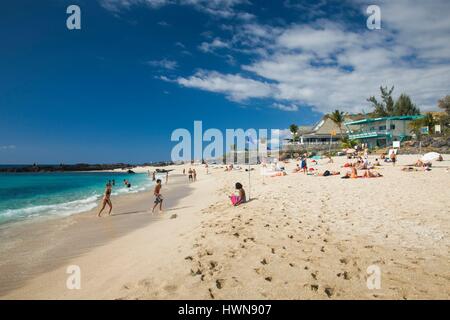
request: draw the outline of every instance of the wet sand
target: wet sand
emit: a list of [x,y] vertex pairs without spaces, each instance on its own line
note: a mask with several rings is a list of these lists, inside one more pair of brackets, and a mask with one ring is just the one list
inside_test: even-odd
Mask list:
[[[1,270],[0,285],[10,284],[2,297],[6,299],[213,299],[450,299],[450,155],[444,155],[444,162],[434,162],[431,172],[403,172],[402,166],[416,161],[418,156],[399,155],[397,167],[387,163],[377,170],[385,177],[370,179],[342,179],[338,176],[322,177],[290,173],[296,163],[287,164],[287,176],[270,178],[261,176],[257,167],[252,173],[252,188],[248,190],[248,173],[244,171],[224,172],[224,167],[210,168],[211,174],[205,175],[204,168],[198,167],[198,182],[187,184],[187,177],[181,177],[181,185],[190,191],[169,206],[171,210],[151,223],[145,223],[148,213],[141,212],[135,199],[121,209],[131,214],[97,220],[88,215],[79,215],[77,223],[67,223],[66,229],[50,236],[39,228],[30,234],[24,231],[16,246],[30,253],[29,245],[43,250],[61,242],[60,248],[47,251],[41,267],[20,257],[20,250],[11,249],[7,252],[10,268]],[[240,181],[251,195],[250,202],[238,207],[232,207],[227,196],[234,192],[234,183]],[[81,266],[81,290],[69,290],[66,286],[66,267],[71,264]],[[381,272],[380,289],[372,289],[367,286],[368,268],[376,266]],[[346,171],[340,166],[348,160],[338,156],[331,165],[322,160],[315,167],[323,173],[324,169]],[[71,256],[69,247],[81,239],[98,244]],[[26,281],[11,282],[22,270],[28,270]],[[122,233],[115,232],[128,223],[142,225]],[[52,261],[59,256],[54,252],[64,252],[62,260]],[[82,219],[89,220],[88,227],[82,223]],[[174,167],[178,174],[182,167]]]

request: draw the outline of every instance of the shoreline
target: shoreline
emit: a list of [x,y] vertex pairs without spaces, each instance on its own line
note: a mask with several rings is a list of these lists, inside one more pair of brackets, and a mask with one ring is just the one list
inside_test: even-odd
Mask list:
[[[46,253],[44,263],[52,263],[54,258],[58,264],[46,269],[31,268],[28,280],[1,295],[4,299],[262,299],[450,299],[450,265],[447,258],[450,247],[450,155],[444,155],[444,163],[435,163],[431,171],[405,172],[401,170],[403,166],[414,162],[419,156],[400,155],[396,166],[385,162],[377,171],[383,174],[383,178],[367,179],[342,179],[338,176],[323,177],[292,173],[295,163],[286,164],[288,176],[272,178],[261,176],[258,169],[252,171],[251,200],[238,207],[231,207],[227,196],[234,191],[234,182],[240,182],[248,186],[248,174],[245,170],[226,172],[221,167],[211,168],[209,176],[199,167],[198,182],[187,184],[187,177],[179,175],[181,188],[188,191],[178,199],[160,219],[143,224],[147,217],[146,212],[95,220],[86,216],[82,224],[68,226],[80,237],[89,237],[84,242],[97,241],[107,232],[117,234],[99,245],[89,246],[88,250],[72,256],[66,252],[62,261],[56,251]],[[67,265],[78,265],[81,271],[81,290],[70,290],[66,288]],[[367,287],[368,266],[378,266],[382,272],[381,289],[372,290]],[[343,174],[347,169],[340,167],[348,160],[343,157],[335,157],[332,165],[323,160],[314,167],[320,170],[339,170]],[[50,240],[61,241],[61,250],[69,250],[75,239],[62,232]],[[0,284],[7,278],[12,278],[17,270],[8,272],[0,268]],[[121,234],[115,228],[129,221],[134,228]],[[35,230],[35,238],[25,235],[35,247],[42,230]],[[11,259],[20,260],[19,253],[15,252]],[[92,226],[91,231],[82,229],[82,225]],[[175,184],[173,177],[169,182],[169,187]],[[168,190],[163,184],[163,194]],[[23,263],[33,263],[24,258]],[[372,162],[376,156],[369,156]]]
[[[71,214],[67,216],[45,216],[35,219],[6,222],[0,226],[0,237],[2,241],[0,245],[0,256],[5,257],[0,263],[0,297],[18,288],[36,274],[50,272],[72,256],[82,255],[97,247],[105,245],[114,240],[162,219],[169,213],[151,213],[154,197],[151,188],[147,190],[129,194],[116,195],[113,199],[113,208],[112,215],[108,217],[105,211],[100,219],[96,217],[99,205],[90,210]],[[168,201],[164,204],[175,207],[181,199],[189,194],[189,187],[181,183],[181,175],[172,176],[169,186],[163,185],[164,194],[167,194]],[[52,239],[58,239],[57,243],[53,243]],[[16,259],[10,257],[15,255],[19,257]],[[13,273],[17,277],[10,277]],[[101,198],[97,201],[100,205]]]

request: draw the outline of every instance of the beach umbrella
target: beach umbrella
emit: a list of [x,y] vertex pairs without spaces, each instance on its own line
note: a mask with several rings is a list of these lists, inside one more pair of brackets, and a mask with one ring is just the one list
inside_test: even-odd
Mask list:
[[421,159],[421,161],[426,162],[428,162],[439,159],[439,158],[441,155],[439,153],[435,152],[428,152],[430,153],[426,153]]

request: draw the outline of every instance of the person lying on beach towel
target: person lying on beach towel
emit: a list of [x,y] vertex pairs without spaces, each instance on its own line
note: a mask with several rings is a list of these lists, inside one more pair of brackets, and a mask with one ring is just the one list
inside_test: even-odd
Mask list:
[[423,167],[419,167],[419,168],[411,166],[408,166],[403,168],[400,170],[407,172],[411,172],[415,171],[413,172],[424,171],[431,171],[431,168],[427,167],[428,166]]
[[420,167],[418,168],[426,167],[430,167],[432,166],[431,162],[425,162],[419,159],[416,163],[409,165],[407,166],[410,167]]
[[340,178],[345,179],[351,178],[354,179],[359,178],[357,171],[357,170],[354,166],[353,168],[352,166],[351,171],[346,172],[346,174],[342,177]]
[[233,206],[237,206],[246,202],[246,194],[241,183],[237,182],[235,185],[236,190],[238,190],[239,194],[237,195],[233,195],[229,196],[230,199]]
[[333,176],[340,175],[340,172],[338,171],[332,171],[326,170],[322,173],[318,173],[317,176],[322,176],[326,177],[329,176]]
[[374,178],[383,177],[383,175],[382,175],[378,172],[373,172],[369,170],[367,170],[367,172],[366,170],[362,176],[364,178]]

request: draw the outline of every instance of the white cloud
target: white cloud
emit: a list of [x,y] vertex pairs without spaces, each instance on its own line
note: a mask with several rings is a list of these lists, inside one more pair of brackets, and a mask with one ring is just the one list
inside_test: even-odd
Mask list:
[[204,52],[212,52],[217,49],[229,48],[230,46],[230,44],[225,42],[218,38],[215,38],[213,41],[209,42],[203,42],[199,47],[200,50]]
[[160,60],[151,60],[144,63],[152,67],[156,67],[163,68],[169,70],[174,70],[178,67],[178,63],[175,61],[164,59]]
[[16,149],[16,146],[14,145],[0,145],[0,150],[12,150]]
[[[233,28],[233,33],[230,39],[221,39],[227,46],[223,49],[228,49],[252,56],[252,63],[241,65],[244,74],[224,74],[212,71],[203,74],[179,79],[178,83],[184,86],[222,93],[234,100],[242,100],[254,98],[273,98],[279,106],[308,105],[321,112],[328,112],[337,108],[351,112],[369,111],[370,107],[366,100],[370,95],[378,95],[380,85],[395,86],[394,96],[405,92],[424,110],[436,108],[436,100],[449,93],[450,71],[450,20],[446,17],[450,9],[450,1],[436,0],[431,2],[417,1],[410,2],[400,1],[381,1],[382,19],[382,30],[371,31],[366,28],[365,20],[359,29],[349,29],[345,24],[322,20],[307,24],[294,24],[283,28],[253,23],[249,23]],[[359,0],[351,0],[363,11],[364,7]],[[252,84],[244,89],[234,84]],[[214,86],[208,85],[212,81]],[[254,92],[251,88],[258,88]]]
[[292,112],[298,111],[299,109],[297,105],[293,104],[288,105],[279,103],[273,103],[272,106],[273,108],[278,109],[283,111]]
[[147,6],[151,8],[157,8],[173,3],[173,0],[99,0],[101,6],[110,11],[117,12],[123,9],[129,9],[134,6],[143,5]]
[[211,15],[212,16],[222,18],[236,18],[243,21],[247,21],[255,17],[251,14],[237,10],[236,11],[236,6],[244,4],[249,4],[249,0],[99,0],[100,4],[106,9],[113,12],[119,12],[123,9],[129,9],[136,6],[146,6],[153,9],[159,8],[163,6],[176,4],[193,7],[197,10]]
[[[200,71],[192,76],[186,78],[180,77],[174,80],[177,83],[185,87],[196,88],[207,91],[225,94],[229,99],[236,101],[242,101],[251,98],[265,98],[270,97],[273,89],[270,84],[243,77],[240,75],[224,75],[217,72]],[[170,81],[166,77],[161,80]]]
[[172,26],[170,24],[165,21],[159,21],[157,24],[160,26],[165,27],[167,27]]

